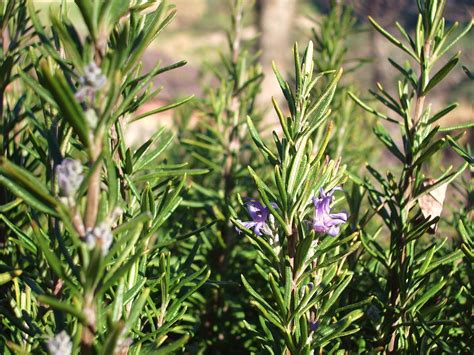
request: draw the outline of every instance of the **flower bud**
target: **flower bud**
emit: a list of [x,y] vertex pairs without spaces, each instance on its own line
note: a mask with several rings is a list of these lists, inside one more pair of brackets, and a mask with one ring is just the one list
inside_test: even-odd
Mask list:
[[50,355],[70,355],[72,352],[72,343],[70,338],[68,334],[64,330],[49,339],[47,343],[47,347]]
[[66,157],[56,168],[57,179],[59,187],[60,194],[65,197],[73,197],[77,191],[83,180],[82,167],[79,161],[67,158]]
[[91,129],[95,129],[97,127],[98,119],[98,118],[94,109],[93,109],[90,108],[85,111],[85,118],[88,125]]
[[102,255],[105,256],[108,252],[113,241],[113,237],[109,225],[106,223],[101,223],[101,224],[91,229],[86,230],[85,241],[89,249],[94,249],[98,244],[102,252]]
[[84,75],[79,78],[79,86],[78,90],[75,95],[76,99],[82,102],[89,96],[93,96],[96,92],[106,84],[107,80],[106,76],[102,74],[101,70],[94,61],[92,62],[84,68]]
[[84,68],[85,74],[83,78],[84,78],[86,82],[86,85],[90,86],[96,90],[100,89],[101,87],[105,85],[106,81],[106,77],[102,74],[101,70],[94,61],[90,63]]

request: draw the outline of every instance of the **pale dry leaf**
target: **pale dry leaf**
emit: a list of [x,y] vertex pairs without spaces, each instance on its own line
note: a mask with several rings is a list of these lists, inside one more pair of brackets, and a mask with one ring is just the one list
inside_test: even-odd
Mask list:
[[[418,199],[418,202],[423,215],[426,218],[435,218],[440,216],[441,214],[445,198],[447,188],[447,184],[443,184],[438,187],[429,193],[422,196]],[[429,187],[437,182],[433,179],[428,179],[423,183],[424,187]],[[435,234],[437,227],[437,223],[433,223],[430,227],[430,232]]]

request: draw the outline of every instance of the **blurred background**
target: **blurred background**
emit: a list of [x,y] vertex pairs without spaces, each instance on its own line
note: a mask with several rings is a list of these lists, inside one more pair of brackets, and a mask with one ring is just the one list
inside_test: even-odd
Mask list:
[[[183,68],[162,76],[156,84],[163,85],[164,89],[158,100],[168,100],[193,94],[198,96],[203,95],[203,88],[212,84],[212,70],[219,61],[219,55],[228,51],[226,44],[226,31],[229,27],[230,9],[228,0],[173,0],[178,12],[175,20],[154,45],[149,49],[144,58],[145,65],[151,67],[157,60],[161,60],[166,64],[185,58],[189,63]],[[245,28],[242,35],[259,55],[265,77],[258,103],[263,107],[269,107],[271,96],[280,97],[281,93],[271,68],[272,59],[276,62],[281,71],[292,70],[287,66],[292,62],[291,49],[294,41],[298,41],[302,48],[312,37],[312,28],[318,28],[321,17],[326,15],[331,5],[330,0],[244,0],[247,10],[244,19]],[[400,52],[372,28],[367,20],[367,15],[371,16],[392,33],[399,34],[395,25],[396,20],[405,27],[414,30],[417,18],[416,0],[338,0],[339,3],[351,6],[357,18],[359,31],[352,35],[348,56],[354,58],[364,58],[369,61],[354,73],[345,78],[358,86],[361,93],[365,93],[378,82],[392,86],[397,72],[388,62],[387,57],[393,57],[403,63],[404,58],[397,58]],[[434,111],[445,103],[455,101],[459,103],[459,107],[446,118],[443,123],[452,124],[474,119],[474,86],[462,70],[461,65],[474,68],[474,31],[472,31],[452,49],[453,53],[463,48],[460,63],[450,76],[432,95]],[[448,0],[445,15],[449,22],[459,21],[462,25],[472,19],[474,12],[474,0]],[[140,129],[129,131],[131,141],[138,139],[144,133]],[[172,113],[162,113],[160,121],[167,120]]]
[[[265,77],[258,102],[262,109],[269,108],[272,96],[281,97],[280,89],[272,72],[271,63],[273,59],[283,73],[292,70],[288,66],[292,61],[291,52],[293,41],[298,41],[303,49],[309,39],[313,39],[312,29],[318,29],[321,18],[327,14],[331,5],[338,4],[351,6],[357,19],[357,32],[351,35],[347,57],[355,61],[362,58],[365,64],[351,74],[345,76],[345,80],[357,86],[360,93],[364,95],[379,82],[389,89],[394,85],[393,77],[399,75],[386,58],[391,57],[401,63],[407,58],[399,58],[400,52],[372,28],[367,19],[368,14],[388,30],[401,37],[395,25],[396,20],[406,28],[414,30],[417,18],[416,0],[243,0],[246,7],[242,37],[250,50],[258,54]],[[219,55],[228,53],[226,42],[226,32],[230,26],[230,0],[169,0],[177,9],[177,17],[144,55],[145,69],[149,69],[160,60],[165,65],[184,59],[189,63],[185,67],[161,75],[155,82],[155,86],[163,86],[163,90],[154,101],[139,110],[144,112],[180,97],[192,95],[199,97],[205,96],[205,88],[214,85],[213,69],[218,68]],[[474,70],[474,31],[472,31],[452,48],[452,52],[463,50],[459,65],[455,69],[432,94],[433,111],[450,102],[459,102],[459,107],[447,116],[441,123],[452,125],[474,119],[474,86],[462,70],[462,65]],[[138,122],[129,127],[126,138],[131,143],[140,143],[158,124],[173,127],[172,110]],[[458,20],[462,26],[473,18],[474,10],[474,0],[448,0],[445,13],[449,25]],[[33,0],[46,21],[48,6],[61,1],[51,1]],[[76,6],[70,6],[69,10],[73,19],[77,11]]]

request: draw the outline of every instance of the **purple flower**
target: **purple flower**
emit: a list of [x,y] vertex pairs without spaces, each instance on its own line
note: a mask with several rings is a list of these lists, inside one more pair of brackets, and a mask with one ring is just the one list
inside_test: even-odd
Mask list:
[[305,296],[307,289],[310,294],[311,292],[314,288],[314,286],[313,282],[309,282],[306,286],[301,289],[301,296],[302,298]]
[[105,85],[107,80],[106,76],[103,75],[100,68],[95,62],[92,62],[84,68],[84,76],[79,77],[79,87],[75,95],[76,99],[81,102],[85,101],[86,97],[93,97],[97,91]]
[[82,166],[79,161],[68,158],[66,158],[60,164],[56,166],[56,171],[58,182],[59,189],[62,196],[69,197],[73,197],[76,192],[80,186],[83,179]]
[[[259,236],[263,234],[272,235],[272,229],[267,225],[267,220],[271,215],[268,207],[264,206],[260,201],[256,200],[250,200],[245,203],[247,211],[252,219],[252,221],[239,222],[248,229],[253,229],[254,233]],[[272,203],[272,207],[276,207],[276,204]]]
[[308,323],[310,332],[314,332],[319,328],[320,322],[318,321],[309,321]]
[[311,227],[315,232],[335,236],[339,233],[340,225],[346,222],[348,218],[347,212],[333,213],[335,214],[330,213],[330,204],[332,203],[334,190],[342,190],[338,187],[337,187],[326,193],[321,187],[319,198],[313,197],[313,202],[315,209],[314,216],[310,223]]

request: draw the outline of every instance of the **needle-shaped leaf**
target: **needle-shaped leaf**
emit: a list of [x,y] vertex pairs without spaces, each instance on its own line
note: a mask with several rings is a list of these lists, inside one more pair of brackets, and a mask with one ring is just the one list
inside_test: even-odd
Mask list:
[[64,118],[73,128],[75,132],[86,149],[90,146],[90,134],[82,108],[75,98],[71,88],[62,73],[58,71],[52,72],[49,65],[45,60],[40,63],[42,73],[44,77],[44,84],[47,88],[55,100]]
[[458,52],[435,74],[434,75],[423,90],[421,94],[425,95],[432,89],[448,75],[450,71],[454,68],[459,60],[460,52]]

